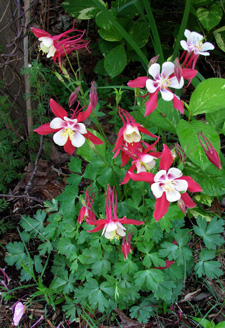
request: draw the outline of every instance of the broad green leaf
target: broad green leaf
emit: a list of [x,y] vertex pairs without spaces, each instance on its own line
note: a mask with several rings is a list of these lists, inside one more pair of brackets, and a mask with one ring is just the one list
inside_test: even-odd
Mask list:
[[[99,12],[96,16],[95,19],[96,25],[100,28],[104,30],[110,30],[112,26],[112,24],[107,18],[104,14],[103,12]],[[112,15],[116,17],[116,11],[114,10],[109,10],[109,13],[110,11]]]
[[[111,27],[109,30],[103,29],[99,29],[98,32],[102,39],[110,42],[117,42],[121,40],[122,39],[122,35],[112,26]],[[107,70],[105,66],[106,72]]]
[[196,115],[204,113],[211,113],[217,111],[221,109],[224,109],[225,87],[225,79],[219,78],[210,78],[206,80],[205,80],[199,84],[192,94],[190,101],[189,109],[192,114],[192,115]]
[[89,162],[92,161],[93,157],[96,157],[95,148],[99,154],[104,158],[105,156],[105,145],[103,137],[98,132],[94,130],[88,129],[88,130],[104,142],[100,145],[93,145],[93,143],[89,140],[86,141],[83,146],[77,149],[77,154],[79,155],[85,160]]
[[[180,114],[178,110],[174,109],[172,101],[169,102],[162,99],[159,99],[157,103],[157,108],[153,111],[149,117],[149,121],[155,125],[156,125],[166,131],[172,132],[175,133],[176,131],[176,127],[180,119]],[[145,110],[145,106],[142,110],[144,112]]]
[[218,133],[222,133],[223,126],[225,121],[225,106],[224,104],[224,109],[222,109],[212,113],[206,113],[206,120]]
[[218,25],[221,20],[223,13],[221,6],[218,4],[212,4],[208,9],[206,8],[198,8],[196,12],[197,17],[205,29],[206,28],[208,32],[209,31],[213,28]]
[[[99,11],[99,9],[94,5],[92,0],[75,0],[77,1],[71,0],[67,0],[63,2],[62,6],[63,6],[67,13],[73,17],[80,19],[85,19],[83,20],[94,18]],[[106,5],[103,0],[98,0],[104,5]]]
[[172,297],[173,293],[173,288],[177,286],[171,281],[163,281],[158,283],[157,288],[154,293],[155,298],[157,299],[161,299],[165,301],[170,301]]
[[212,324],[209,320],[202,318],[197,318],[193,317],[194,320],[199,323],[200,326],[204,328],[213,328],[215,327],[215,323],[213,321]]
[[127,64],[127,57],[126,52],[124,46],[120,45],[118,45],[105,56],[104,62],[104,66],[106,71],[110,76],[110,77],[114,77],[120,74],[124,69]]
[[225,194],[225,187],[224,182],[225,178],[224,175],[218,176],[211,175],[206,173],[199,168],[199,169],[195,167],[189,167],[185,168],[185,175],[191,176],[201,187],[203,189],[202,193],[211,196],[215,196],[213,197],[219,196]]
[[216,328],[225,328],[225,321],[221,322],[216,325]]
[[193,5],[197,7],[199,7],[209,5],[213,3],[215,1],[213,0],[193,0]]
[[218,29],[213,32],[216,40],[217,44],[222,51],[225,52],[225,26],[222,27]]
[[150,34],[150,29],[147,23],[145,22],[144,22],[139,19],[139,20],[134,23],[136,24],[132,24],[128,32],[130,35],[140,48],[142,48],[148,41]]
[[[177,132],[181,146],[190,160],[194,163],[201,167],[202,171],[209,167],[213,165],[209,161],[198,139],[197,133],[202,131],[203,135],[207,137],[214,147],[219,154],[220,150],[220,139],[217,133],[211,126],[200,121],[194,121],[188,122],[184,120],[180,120],[180,121],[177,127]],[[201,140],[203,142],[202,137]]]

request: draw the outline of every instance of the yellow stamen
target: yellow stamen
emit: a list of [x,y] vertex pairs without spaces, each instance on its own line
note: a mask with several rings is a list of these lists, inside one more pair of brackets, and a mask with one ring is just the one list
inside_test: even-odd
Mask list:
[[171,193],[175,191],[175,187],[174,186],[176,185],[176,181],[167,181],[162,187],[163,191]]
[[74,131],[72,129],[68,128],[64,128],[63,132],[62,133],[63,138],[64,137],[68,135],[68,136],[70,139],[71,140],[72,139],[74,135]]
[[113,239],[117,240],[121,237],[118,235],[117,234],[115,229],[111,234],[110,241],[115,240]]

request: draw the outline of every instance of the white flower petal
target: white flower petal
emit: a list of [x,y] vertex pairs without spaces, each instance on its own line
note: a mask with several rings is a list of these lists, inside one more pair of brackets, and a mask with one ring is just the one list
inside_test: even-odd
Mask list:
[[106,232],[111,232],[116,230],[117,228],[117,224],[115,222],[111,222],[107,224],[106,227]]
[[171,62],[166,62],[162,64],[162,71],[161,75],[165,76],[163,77],[167,77],[170,76],[173,72],[174,74],[174,67],[175,65]]
[[160,74],[160,65],[157,63],[152,64],[149,68],[149,74],[155,78]]
[[184,34],[187,39],[189,39],[190,35],[191,35],[191,31],[187,29],[185,29]]
[[159,86],[158,86],[156,82],[150,79],[149,78],[146,82],[146,87],[148,91],[148,92],[153,93],[156,91]]
[[75,124],[76,122],[77,124],[77,119],[72,119],[68,117],[64,116],[64,120]]
[[182,171],[178,170],[180,169],[174,168],[170,168],[168,171],[167,175],[169,179],[175,179],[181,177],[183,175]]
[[108,232],[106,231],[104,234],[105,238],[110,239],[111,240],[112,238],[113,240],[115,236],[115,232],[114,231]]
[[150,163],[152,161],[154,160],[152,159],[156,158],[148,154],[143,155],[141,157],[141,161],[144,163]]
[[154,181],[157,182],[164,182],[166,179],[166,170],[159,170],[161,171],[157,172],[154,178]]
[[201,40],[202,42],[203,37],[204,36],[196,32],[191,32],[190,37],[189,39],[192,44],[195,44],[200,42]]
[[66,134],[64,133],[64,129],[61,129],[61,130],[57,132],[53,135],[53,139],[56,144],[60,146],[64,146],[66,143],[68,138],[68,134]]
[[[116,232],[117,232],[118,235],[122,237],[126,235],[125,231],[123,230],[125,229],[123,229],[119,227],[118,227]],[[124,228],[124,227],[123,226],[123,228]]]
[[163,100],[167,101],[171,101],[173,99],[174,95],[172,92],[167,89],[163,89],[161,90],[160,90]]
[[48,37],[40,37],[38,40],[42,42],[44,46],[49,48],[50,47],[53,45],[53,41],[52,38]]
[[184,50],[188,51],[188,49],[187,42],[183,40],[181,40],[180,43],[181,45]]
[[56,51],[56,48],[52,45],[49,49],[48,51],[47,58],[53,57]]
[[175,76],[171,78],[170,81],[171,84],[170,85],[171,88],[180,89],[182,88],[184,84],[184,80],[182,76],[180,82],[178,82],[177,78]]
[[166,191],[166,199],[170,202],[174,202],[178,201],[181,197],[181,195],[178,191],[174,190],[173,192]]
[[215,48],[213,44],[209,42],[205,42],[202,47],[201,50],[201,51],[214,50],[214,48]]
[[176,182],[175,188],[177,191],[186,192],[188,188],[188,184],[186,180],[178,180],[174,181]]
[[87,132],[85,125],[82,123],[77,123],[74,127],[78,132],[82,134],[86,134]]
[[151,188],[152,192],[156,198],[160,198],[162,196],[163,192],[163,190],[159,183],[153,183],[151,186]]
[[65,128],[67,125],[65,121],[58,117],[54,118],[50,123],[50,128],[55,129]]
[[77,148],[81,147],[85,142],[85,140],[86,140],[84,136],[77,131],[74,131],[74,134],[71,140],[72,145]]

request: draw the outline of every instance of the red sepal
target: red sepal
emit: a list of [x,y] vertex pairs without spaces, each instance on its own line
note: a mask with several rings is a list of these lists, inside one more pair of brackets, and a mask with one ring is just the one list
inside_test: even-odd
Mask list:
[[65,145],[64,144],[64,148],[65,152],[69,153],[72,157],[73,151],[74,153],[75,148],[72,144],[69,138],[68,139]]
[[149,172],[141,172],[137,174],[135,174],[131,172],[128,171],[128,175],[129,174],[131,179],[134,181],[144,181],[150,184],[154,183],[154,177],[155,175],[153,173]]
[[145,104],[146,110],[144,116],[146,116],[150,114],[156,109],[157,105],[157,98],[159,90],[157,89],[154,93],[150,94],[149,99]]
[[164,192],[161,198],[156,199],[154,214],[153,215],[156,221],[158,221],[167,213],[169,206],[169,202],[166,198],[166,194]]
[[184,203],[187,208],[192,208],[196,206],[196,205],[190,197],[187,192],[181,194],[181,199],[182,199]]
[[33,130],[35,132],[39,134],[40,135],[47,135],[57,131],[61,129],[56,129],[58,130],[50,128],[50,123],[45,123],[47,124],[44,124],[41,126]]
[[191,192],[199,192],[203,191],[199,184],[193,180],[190,176],[183,176],[179,178],[177,179],[179,179],[187,181],[188,185],[188,190]]
[[52,38],[52,36],[47,32],[41,29],[37,28],[30,27],[32,28],[30,28],[31,30],[37,38],[44,37],[48,37]]
[[89,131],[87,129],[87,133],[82,135],[84,136],[84,137],[90,140],[93,144],[98,145],[103,144],[103,141],[99,138],[97,137]]
[[138,78],[134,80],[130,80],[127,84],[130,88],[142,88],[146,86],[146,81],[150,78],[146,76],[146,77],[144,76],[142,77],[138,77]]
[[160,170],[164,170],[168,171],[168,170],[172,164],[173,162],[173,158],[170,150],[167,145],[164,144],[163,146],[163,150],[159,165]]
[[79,113],[77,117],[77,121],[79,122],[83,122],[84,120],[90,116],[92,110],[91,103],[89,103],[88,108],[87,107],[86,111],[82,112]]
[[52,111],[55,115],[56,116],[62,119],[64,119],[64,117],[68,117],[68,113],[54,100],[51,98],[49,103]]

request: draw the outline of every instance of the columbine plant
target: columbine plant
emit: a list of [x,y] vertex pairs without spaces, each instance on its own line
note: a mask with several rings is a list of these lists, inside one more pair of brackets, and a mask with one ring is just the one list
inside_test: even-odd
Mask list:
[[[43,224],[46,217],[46,212],[37,213],[35,218],[42,223],[35,227],[35,239],[40,232],[40,250],[43,255],[52,252],[51,241],[58,252],[54,257],[52,271],[54,278],[49,288],[53,294],[64,295],[66,312],[73,320],[79,312],[81,306],[88,304],[94,309],[108,313],[114,308],[129,309],[132,317],[146,323],[158,308],[175,302],[182,289],[182,282],[187,272],[194,270],[198,278],[206,274],[209,278],[218,277],[221,273],[219,261],[210,261],[215,255],[215,250],[223,244],[223,240],[218,236],[223,230],[223,221],[209,216],[202,205],[205,197],[219,196],[225,193],[224,186],[225,173],[221,166],[220,142],[218,134],[210,120],[210,114],[221,108],[221,100],[224,93],[224,82],[221,78],[201,82],[194,91],[188,103],[177,97],[174,92],[183,88],[186,79],[189,83],[198,72],[194,68],[199,54],[213,48],[209,43],[202,44],[202,36],[197,33],[186,30],[187,42],[181,41],[187,53],[182,66],[178,57],[174,63],[168,61],[162,64],[162,69],[156,61],[158,57],[154,57],[148,70],[150,76],[142,76],[128,82],[129,88],[144,88],[142,96],[138,98],[131,115],[129,109],[115,108],[113,115],[121,118],[120,128],[113,144],[102,142],[102,138],[98,132],[92,133],[87,129],[85,120],[95,118],[99,131],[104,131],[94,114],[98,100],[96,83],[92,83],[88,105],[79,109],[80,93],[83,99],[88,93],[83,93],[81,80],[70,84],[75,86],[69,100],[69,108],[78,100],[78,105],[71,115],[51,98],[50,106],[55,116],[51,121],[34,130],[38,134],[47,135],[53,133],[54,142],[72,156],[76,147],[78,156],[72,157],[69,166],[72,172],[64,192],[58,197],[59,209],[49,205],[48,225]],[[70,30],[64,33],[56,39],[45,32],[41,32],[33,29],[48,57],[55,56],[60,61],[63,47],[68,55],[72,50],[71,44],[74,40],[67,35]],[[198,262],[193,266],[193,255],[196,249],[190,248],[189,239],[194,238],[193,230],[209,250],[197,250],[196,257]],[[197,222],[193,229],[185,228],[185,221],[194,216]],[[28,217],[21,224],[29,233],[33,218]],[[206,115],[209,124],[197,120],[197,114]],[[211,221],[208,226],[205,219],[197,216],[203,213]],[[86,139],[91,141],[96,147],[87,147]],[[35,271],[39,268],[34,261],[29,260]],[[144,318],[141,313],[144,307],[148,313]],[[63,46],[63,36],[69,47]],[[85,160],[85,165],[81,166],[81,158]],[[13,247],[8,247],[8,252],[13,252]],[[80,194],[85,191],[85,200]],[[217,103],[216,94],[221,98]],[[211,163],[217,166],[218,172]]]

